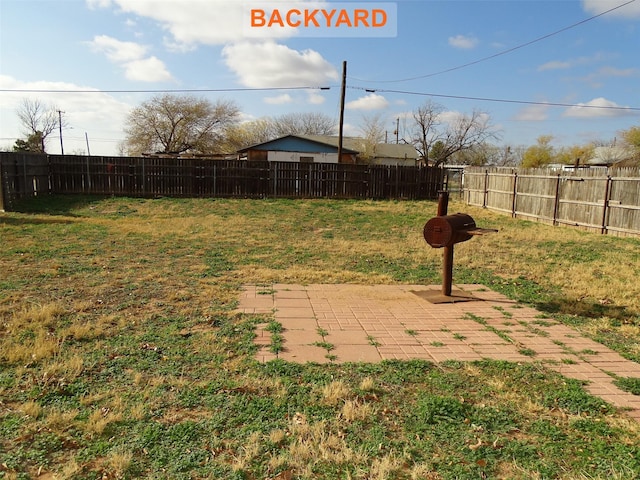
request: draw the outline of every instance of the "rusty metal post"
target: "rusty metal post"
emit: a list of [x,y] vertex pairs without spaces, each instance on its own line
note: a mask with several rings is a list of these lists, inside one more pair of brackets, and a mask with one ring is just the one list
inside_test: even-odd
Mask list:
[[443,267],[442,274],[443,278],[442,289],[442,294],[445,296],[450,297],[452,292],[453,261],[454,255],[454,249],[453,245],[449,246],[445,246],[443,253]]
[[[453,245],[449,246],[445,246],[443,251],[442,290],[442,294],[447,297],[451,296],[452,290],[453,260]],[[445,216],[448,212],[448,206],[449,194],[445,191],[439,192],[437,216]]]
[[448,202],[449,196],[448,192],[444,191],[440,191],[439,194],[438,199],[437,216],[443,216],[447,215],[448,207]]

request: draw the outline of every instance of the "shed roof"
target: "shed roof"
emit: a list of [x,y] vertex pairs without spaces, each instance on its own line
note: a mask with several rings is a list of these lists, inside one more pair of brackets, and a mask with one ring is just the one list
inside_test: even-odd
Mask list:
[[[339,142],[339,136],[317,135],[287,135],[282,137],[244,148],[238,151],[240,154],[249,150],[267,150],[271,149],[283,151],[292,151],[282,149],[293,148],[296,144],[293,142],[285,141],[295,139],[310,142],[313,144],[337,149]],[[376,157],[402,159],[417,159],[419,155],[415,148],[409,144],[398,144],[380,143],[376,145]],[[357,154],[366,150],[366,140],[358,137],[343,137],[343,153]]]
[[[326,151],[337,152],[338,146],[338,137],[324,136],[300,135],[288,135],[257,144],[238,150],[238,153],[243,153],[252,150],[296,151],[300,151],[304,147],[303,151]],[[356,154],[360,151],[349,148],[343,141],[343,153]],[[314,148],[317,150],[305,150],[308,148]],[[335,138],[335,142],[331,141]]]

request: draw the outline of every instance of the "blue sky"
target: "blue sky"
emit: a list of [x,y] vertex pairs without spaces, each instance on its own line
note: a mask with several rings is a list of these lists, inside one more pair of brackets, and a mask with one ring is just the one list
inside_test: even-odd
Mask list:
[[[36,98],[63,111],[69,126],[63,133],[65,153],[85,153],[88,136],[91,155],[115,155],[123,136],[123,122],[130,109],[162,90],[219,90],[193,94],[206,98],[235,100],[245,120],[294,112],[323,112],[338,121],[342,62],[347,61],[345,134],[358,135],[365,118],[379,117],[392,136],[398,118],[402,135],[408,136],[412,111],[429,99],[442,105],[448,118],[478,110],[485,112],[502,136],[499,144],[530,145],[541,135],[554,135],[554,146],[613,140],[617,132],[640,123],[640,0],[589,21],[593,16],[620,5],[627,0],[597,0],[511,1],[468,0],[365,2],[370,9],[394,5],[397,12],[396,36],[377,37],[361,26],[347,38],[332,31],[313,37],[299,28],[283,32],[273,26],[257,38],[247,25],[247,11],[255,6],[273,9],[344,7],[348,2],[183,0],[0,0],[0,147],[10,147],[17,137],[23,137],[15,112],[22,98]],[[50,139],[48,152],[60,153],[59,138]],[[583,105],[620,108],[579,108]]]

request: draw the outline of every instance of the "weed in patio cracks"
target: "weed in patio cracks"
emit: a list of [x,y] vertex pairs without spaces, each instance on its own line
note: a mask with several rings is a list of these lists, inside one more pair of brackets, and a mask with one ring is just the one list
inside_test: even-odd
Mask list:
[[381,345],[380,342],[377,341],[376,338],[368,334],[367,339],[369,343],[369,344],[375,347],[379,347]]
[[271,339],[269,347],[270,352],[277,355],[283,350],[283,344],[284,338],[282,334],[283,329],[282,324],[274,320],[269,323],[265,329],[267,331],[271,333]]
[[327,330],[321,327],[317,327],[317,332],[323,339],[322,341],[318,341],[313,343],[312,345],[325,349],[328,353],[324,356],[331,362],[337,360],[337,356],[330,352],[335,349],[335,345],[325,340],[329,333]]
[[505,332],[494,327],[489,325],[485,319],[479,316],[475,315],[471,313],[466,313],[463,318],[472,320],[484,326],[486,330],[487,330],[493,333],[503,340],[509,343],[515,343]]

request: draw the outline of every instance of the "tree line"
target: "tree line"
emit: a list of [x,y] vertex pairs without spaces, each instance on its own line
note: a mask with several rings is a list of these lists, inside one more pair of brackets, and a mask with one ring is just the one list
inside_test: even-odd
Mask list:
[[[122,155],[137,156],[151,153],[166,154],[232,154],[243,148],[287,135],[336,135],[337,126],[333,118],[321,113],[291,113],[273,117],[265,117],[249,121],[241,121],[241,110],[235,102],[222,99],[214,101],[190,95],[167,94],[155,95],[132,109],[125,120],[124,128],[125,138],[119,148]],[[498,146],[493,143],[500,139],[500,134],[492,123],[490,115],[477,109],[467,114],[450,115],[441,104],[428,100],[402,120],[402,133],[399,118],[394,141],[412,144],[425,162],[432,165],[453,164],[537,167],[552,163],[571,164],[588,161],[597,145],[593,144],[556,148],[551,145],[553,136],[541,135],[534,146]],[[12,150],[45,153],[48,139],[54,131],[66,126],[66,119],[56,106],[46,105],[38,100],[24,99],[16,112],[23,130],[24,139],[17,139]],[[388,141],[385,123],[380,116],[362,117],[360,128],[365,147],[362,157],[373,156],[376,144]],[[640,162],[640,125],[620,132],[620,143],[634,152],[636,161]]]

